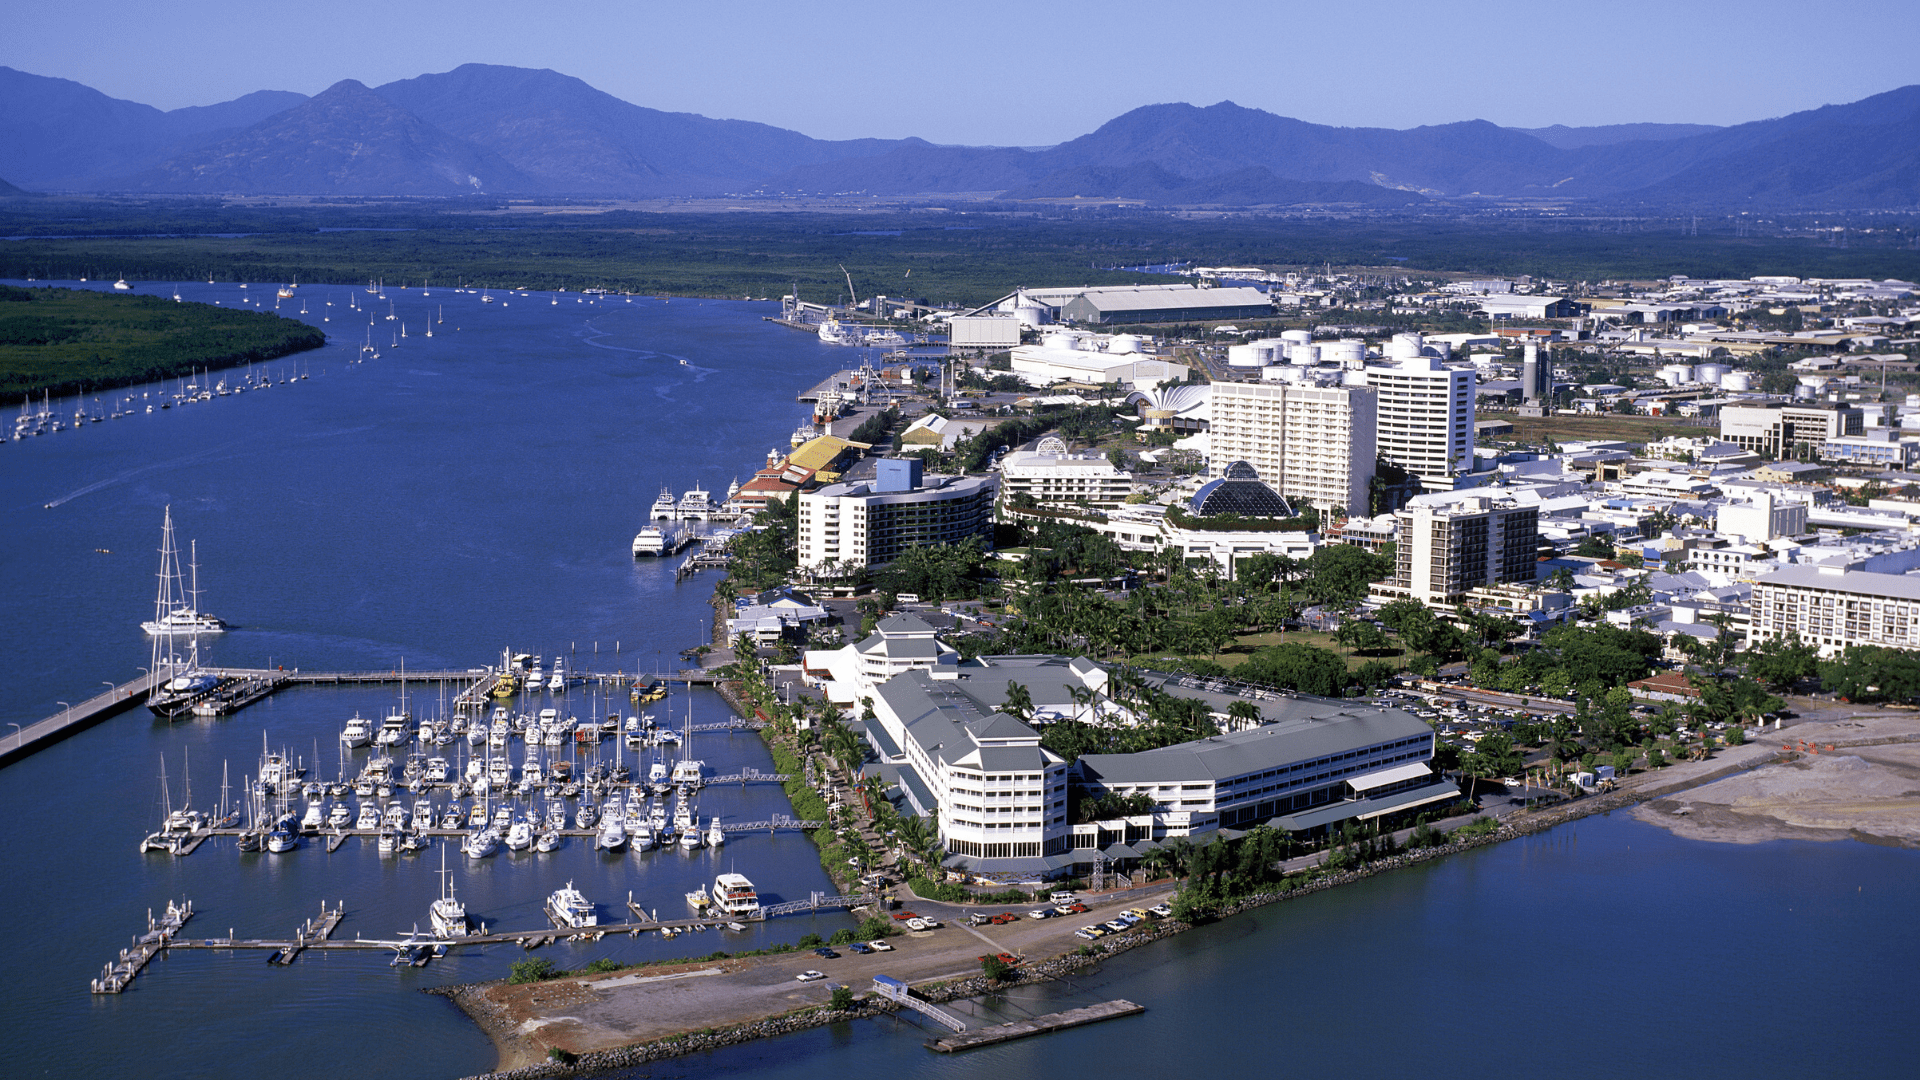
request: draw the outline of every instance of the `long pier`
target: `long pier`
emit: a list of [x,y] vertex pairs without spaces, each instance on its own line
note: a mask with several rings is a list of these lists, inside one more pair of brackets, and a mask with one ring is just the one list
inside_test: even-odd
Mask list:
[[8,764],[116,714],[143,703],[155,684],[156,678],[150,673],[139,677],[79,703],[67,707],[52,716],[14,731],[10,737],[0,738],[0,765]]
[[[499,675],[488,668],[451,671],[318,671],[254,668],[207,668],[204,672],[219,677],[221,684],[199,695],[181,717],[226,715],[290,685],[390,684],[403,681],[468,683],[455,702],[475,707],[485,702]],[[161,678],[148,672],[34,723],[21,726],[0,737],[0,766],[5,766],[108,718],[144,703]],[[634,675],[617,672],[578,672],[568,676],[570,683],[630,684],[637,679],[656,679],[667,684],[714,686],[727,680],[723,676],[700,669],[685,669],[674,672]],[[696,726],[696,731],[762,726],[750,719],[737,722]]]

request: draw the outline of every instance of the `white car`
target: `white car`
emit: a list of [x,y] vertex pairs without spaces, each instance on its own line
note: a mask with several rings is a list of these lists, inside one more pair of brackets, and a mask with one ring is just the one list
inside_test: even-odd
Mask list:
[[797,980],[803,982],[810,982],[823,980],[827,977],[825,974],[817,970],[808,969],[800,973],[796,977]]
[[876,939],[867,943],[870,948],[877,952],[890,952],[895,948],[883,940]]

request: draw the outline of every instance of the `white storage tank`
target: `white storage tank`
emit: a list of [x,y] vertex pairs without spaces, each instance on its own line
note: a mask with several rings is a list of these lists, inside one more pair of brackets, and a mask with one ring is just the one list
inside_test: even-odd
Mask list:
[[1354,340],[1341,340],[1321,345],[1321,357],[1323,361],[1351,365],[1357,365],[1364,362],[1366,349],[1364,341]]
[[1280,340],[1290,346],[1295,345],[1307,345],[1312,343],[1312,333],[1308,330],[1288,330],[1281,333]]
[[1722,377],[1733,369],[1728,365],[1715,363],[1700,364],[1695,367],[1695,379],[1702,384],[1719,385]]
[[1014,314],[1017,322],[1023,326],[1036,327],[1044,325],[1051,321],[1048,308],[1036,305],[1023,305],[1015,307]]
[[1260,341],[1251,343],[1232,345],[1227,348],[1227,361],[1230,367],[1262,367],[1275,363],[1277,358],[1276,348],[1272,342]]
[[1671,386],[1679,386],[1692,382],[1694,374],[1692,366],[1673,364],[1659,368],[1658,377]]
[[1044,346],[1049,349],[1076,350],[1081,346],[1079,340],[1075,335],[1057,333],[1046,336],[1043,341]]
[[1318,363],[1320,352],[1319,346],[1296,343],[1290,346],[1287,354],[1288,362],[1295,365],[1310,367]]
[[1261,376],[1264,381],[1277,381],[1291,383],[1297,383],[1301,381],[1303,369],[1292,365],[1273,365],[1262,369]]
[[1728,371],[1721,376],[1718,384],[1723,390],[1733,392],[1751,392],[1753,385],[1752,377],[1748,372]]
[[1111,354],[1134,354],[1140,351],[1138,338],[1134,335],[1122,334],[1114,337],[1108,342],[1107,352]]
[[1401,333],[1393,336],[1389,342],[1386,350],[1388,358],[1396,361],[1416,358],[1422,355],[1424,344],[1423,336],[1418,333]]

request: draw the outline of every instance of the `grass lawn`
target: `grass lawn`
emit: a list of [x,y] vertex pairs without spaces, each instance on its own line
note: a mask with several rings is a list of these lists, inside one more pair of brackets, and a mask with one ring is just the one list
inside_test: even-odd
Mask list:
[[1710,424],[1704,426],[1679,418],[1613,415],[1526,417],[1504,414],[1488,414],[1514,424],[1513,439],[1518,442],[1538,444],[1549,438],[1559,441],[1589,439],[1610,439],[1643,443],[1674,435],[1693,437],[1716,434],[1718,429]]
[[[1205,654],[1192,654],[1184,658],[1213,661],[1230,670],[1245,662],[1254,650],[1289,641],[1327,650],[1342,658],[1351,671],[1372,660],[1383,660],[1397,667],[1403,666],[1408,657],[1403,650],[1390,651],[1384,655],[1350,655],[1345,647],[1335,642],[1332,633],[1315,631],[1289,631],[1284,634],[1273,632],[1240,635],[1217,656]],[[1176,653],[1157,653],[1135,658],[1131,663],[1143,667],[1152,667],[1154,659],[1161,657],[1182,657]]]

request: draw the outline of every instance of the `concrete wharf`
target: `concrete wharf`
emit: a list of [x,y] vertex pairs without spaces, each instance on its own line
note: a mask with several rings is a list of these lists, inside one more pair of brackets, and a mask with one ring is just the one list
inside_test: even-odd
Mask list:
[[8,764],[116,714],[142,703],[155,684],[155,677],[149,673],[79,703],[67,707],[52,716],[14,731],[11,736],[0,740],[0,765]]
[[[971,1030],[960,1029],[957,1034],[929,1040],[926,1044],[929,1048],[944,1053],[952,1053],[1000,1043],[1144,1012],[1144,1007],[1124,999],[1117,999],[1057,1013],[1046,1014],[1023,1020]],[[893,998],[911,1006],[911,1001]]]

